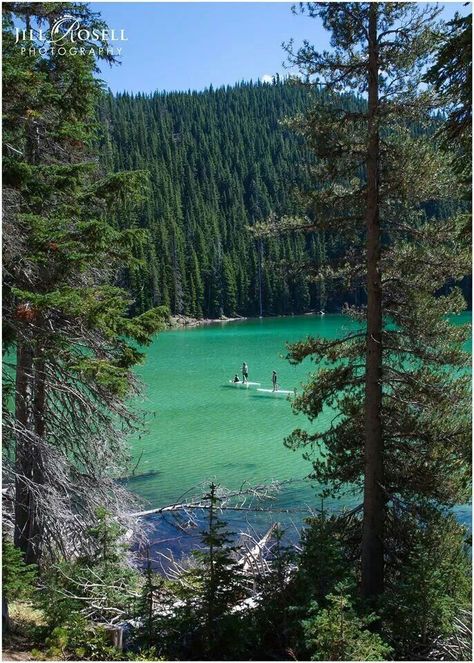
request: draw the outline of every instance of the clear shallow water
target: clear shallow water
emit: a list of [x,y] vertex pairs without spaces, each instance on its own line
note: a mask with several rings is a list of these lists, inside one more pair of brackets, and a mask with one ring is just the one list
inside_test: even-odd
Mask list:
[[[327,338],[337,338],[354,327],[354,323],[339,315],[326,315],[241,321],[166,332],[158,336],[147,352],[147,362],[136,372],[147,387],[143,407],[157,414],[147,417],[148,433],[133,441],[134,457],[142,456],[137,472],[139,476],[130,481],[131,488],[154,505],[170,503],[180,498],[183,492],[210,478],[229,488],[238,488],[244,481],[255,483],[271,480],[304,479],[311,469],[310,463],[302,459],[300,452],[292,452],[283,445],[283,440],[296,426],[309,426],[305,417],[293,414],[289,401],[284,398],[258,392],[254,389],[233,388],[228,382],[239,371],[244,360],[249,365],[249,380],[261,382],[263,388],[271,388],[271,372],[277,370],[280,389],[301,389],[301,385],[317,367],[309,360],[298,366],[291,366],[284,358],[287,342],[299,340],[309,335],[321,335]],[[289,507],[301,504],[315,493],[307,486],[295,484],[286,488],[280,498]],[[330,417],[329,412],[318,420],[318,427],[325,428]]]
[[[237,489],[244,481],[253,484],[274,480],[299,480],[284,486],[272,506],[293,509],[319,506],[318,487],[306,479],[312,465],[303,459],[301,451],[292,452],[283,445],[283,438],[298,426],[309,429],[309,421],[303,416],[294,414],[286,398],[258,394],[255,390],[233,389],[228,383],[235,373],[239,374],[243,360],[249,365],[249,380],[261,382],[263,387],[271,387],[271,371],[277,370],[281,389],[299,389],[317,367],[309,360],[298,366],[291,366],[285,359],[286,343],[302,339],[309,335],[320,335],[329,339],[337,338],[355,328],[355,324],[342,315],[327,315],[250,320],[162,332],[147,350],[146,362],[136,371],[146,387],[140,406],[150,412],[147,418],[147,433],[132,440],[134,460],[140,460],[134,476],[128,481],[129,488],[142,497],[150,508],[176,502],[187,490],[195,494],[203,482],[213,480],[229,489]],[[258,514],[252,516],[252,525],[265,527],[269,520],[302,519],[291,515],[280,517]],[[319,430],[327,427],[331,415],[329,411],[314,424]],[[459,517],[466,522],[471,518],[469,507],[458,507]],[[242,514],[230,514],[229,519],[238,528],[245,519]],[[348,497],[338,502],[338,507],[355,505],[355,498]],[[455,323],[469,322],[470,312],[456,317]],[[164,536],[162,519],[155,518],[156,526]]]

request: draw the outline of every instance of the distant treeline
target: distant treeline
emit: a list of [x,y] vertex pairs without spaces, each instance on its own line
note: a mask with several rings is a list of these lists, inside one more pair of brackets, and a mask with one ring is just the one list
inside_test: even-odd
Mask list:
[[[217,317],[221,315],[280,315],[303,312],[314,309],[338,310],[344,302],[359,303],[365,298],[362,291],[346,292],[327,283],[308,280],[308,263],[314,268],[328,263],[330,258],[343,251],[341,240],[318,233],[282,236],[258,240],[249,230],[255,223],[275,214],[305,214],[304,204],[297,193],[313,187],[308,166],[310,159],[301,139],[282,124],[282,120],[306,109],[315,99],[301,86],[279,83],[274,85],[249,83],[198,92],[107,95],[99,111],[104,134],[102,149],[104,167],[108,170],[146,170],[149,174],[150,187],[142,211],[133,215],[125,213],[116,220],[122,226],[131,225],[148,229],[151,238],[144,254],[137,255],[144,264],[121,274],[121,284],[130,289],[135,301],[134,312],[141,312],[160,304],[167,305],[172,312],[199,317]],[[342,100],[343,107],[360,109],[362,100],[347,97]],[[432,210],[428,204],[426,212],[447,215],[453,211],[453,204],[442,210]]]

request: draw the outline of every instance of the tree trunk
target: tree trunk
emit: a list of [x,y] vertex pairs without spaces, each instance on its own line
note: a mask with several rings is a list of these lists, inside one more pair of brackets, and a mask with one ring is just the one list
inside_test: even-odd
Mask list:
[[14,538],[15,544],[24,554],[25,563],[37,563],[39,559],[41,534],[36,502],[32,486],[43,484],[42,455],[36,441],[43,437],[45,426],[44,417],[45,395],[45,369],[44,360],[38,357],[34,361],[34,353],[30,345],[20,340],[17,347],[16,392],[15,412],[19,430],[17,434],[15,466],[16,475],[15,512],[15,527]]
[[8,601],[5,595],[3,593],[2,598],[2,628],[3,634],[9,633],[10,629],[10,623],[9,610]]
[[[45,425],[45,409],[46,397],[45,374],[45,361],[42,355],[41,348],[37,347],[34,363],[34,384],[33,417],[35,438],[38,442],[44,438],[46,426]],[[31,550],[29,563],[37,562],[41,555],[41,542],[42,537],[40,515],[37,510],[33,499],[31,502],[33,509],[30,510],[30,546]],[[41,449],[36,443],[32,451],[33,459],[33,480],[35,485],[40,487],[44,482],[44,477],[43,454]]]
[[378,76],[377,21],[377,3],[371,3],[369,16],[368,107],[367,196],[366,220],[367,238],[367,342],[365,396],[365,451],[364,506],[361,559],[362,567],[361,592],[364,597],[371,598],[383,592],[384,582],[384,528],[385,500],[383,492],[383,440],[381,414],[382,402],[382,301],[380,251],[381,237],[379,211],[379,169]]
[[15,465],[15,520],[14,543],[24,553],[25,557],[29,556],[29,521],[31,492],[27,483],[32,480],[31,430],[31,402],[32,390],[31,386],[32,376],[32,349],[23,341],[18,338],[17,347],[16,381],[15,400],[15,413],[18,430],[16,436]]

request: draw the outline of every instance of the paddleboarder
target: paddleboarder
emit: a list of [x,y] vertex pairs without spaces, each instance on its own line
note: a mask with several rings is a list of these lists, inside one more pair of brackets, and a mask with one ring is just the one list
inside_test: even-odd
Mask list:
[[246,363],[247,362],[243,362],[242,367],[242,375],[243,379],[241,380],[245,383],[248,382],[248,367]]
[[278,390],[277,378],[277,374],[275,370],[273,370],[272,373],[272,380],[273,390],[274,392]]

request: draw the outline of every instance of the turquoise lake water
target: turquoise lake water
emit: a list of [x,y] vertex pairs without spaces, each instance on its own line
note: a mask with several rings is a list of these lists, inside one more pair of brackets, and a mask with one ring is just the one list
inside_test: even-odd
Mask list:
[[[233,388],[228,382],[237,372],[241,378],[241,366],[244,360],[249,366],[249,381],[261,382],[262,388],[271,388],[272,370],[276,370],[281,389],[301,389],[301,384],[316,367],[309,360],[299,366],[291,366],[284,358],[287,343],[314,334],[334,339],[354,327],[350,320],[337,315],[327,315],[240,321],[165,332],[159,335],[148,350],[146,363],[137,371],[146,388],[143,407],[155,413],[147,418],[149,433],[133,441],[134,457],[142,456],[136,478],[130,482],[131,488],[154,505],[174,502],[186,491],[211,478],[230,489],[238,488],[243,482],[256,483],[273,480],[304,479],[311,469],[310,463],[302,459],[300,452],[293,452],[284,447],[283,440],[295,427],[309,424],[304,417],[293,414],[290,403],[283,397],[276,397],[252,389]],[[308,486],[293,485],[285,490],[288,506],[293,506],[308,497]],[[328,415],[317,422],[320,427],[327,425]]]
[[[276,370],[281,389],[299,389],[316,367],[309,359],[299,366],[291,366],[285,359],[286,343],[302,339],[309,335],[319,335],[329,339],[340,337],[355,327],[355,323],[340,315],[256,319],[162,332],[147,350],[146,362],[136,371],[145,386],[144,397],[139,404],[150,413],[147,417],[148,432],[132,440],[134,460],[140,461],[133,478],[128,482],[129,488],[143,498],[148,509],[178,501],[185,492],[198,493],[203,482],[213,480],[230,489],[239,488],[244,481],[253,484],[278,480],[298,480],[284,486],[273,505],[285,508],[298,508],[319,505],[318,487],[304,480],[311,470],[311,464],[302,458],[302,451],[293,452],[284,446],[283,439],[296,427],[309,428],[310,424],[303,415],[295,415],[286,399],[258,393],[254,390],[233,389],[228,383],[235,373],[240,373],[243,360],[249,365],[249,379],[270,388],[272,370]],[[322,429],[328,425],[331,413],[327,412],[314,425]],[[470,321],[470,312],[456,317],[455,323]],[[460,507],[461,519],[468,518],[469,509]],[[354,500],[346,499],[342,504],[350,505]]]

